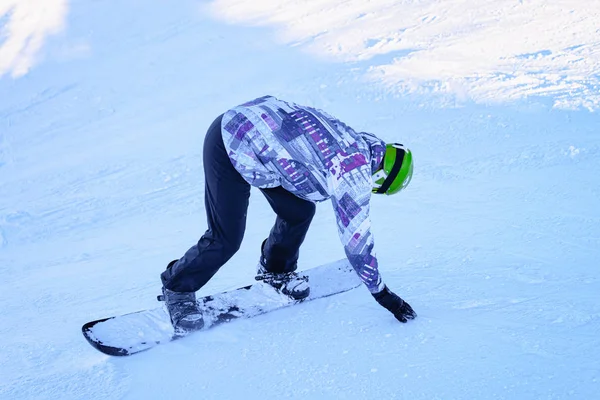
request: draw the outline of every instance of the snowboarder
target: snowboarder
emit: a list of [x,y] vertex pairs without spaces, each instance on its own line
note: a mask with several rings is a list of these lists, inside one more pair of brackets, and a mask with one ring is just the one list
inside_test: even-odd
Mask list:
[[401,323],[414,318],[416,314],[408,303],[395,294],[383,283],[374,251],[374,241],[370,229],[369,207],[371,194],[395,194],[408,185],[413,174],[412,153],[402,145],[386,143],[370,133],[358,132],[321,110],[284,101],[271,96],[264,96],[231,109],[217,118],[208,129],[204,142],[203,157],[205,177],[205,201],[208,229],[196,244],[179,259],[172,261],[161,275],[164,299],[174,327],[185,330],[197,330],[204,324],[194,295],[239,249],[244,233],[251,186],[259,187],[278,217],[268,237],[262,244],[257,277],[293,299],[301,300],[309,295],[310,287],[305,276],[296,272],[299,251],[315,212],[315,202],[331,199],[340,237],[349,261],[376,301],[392,313]]

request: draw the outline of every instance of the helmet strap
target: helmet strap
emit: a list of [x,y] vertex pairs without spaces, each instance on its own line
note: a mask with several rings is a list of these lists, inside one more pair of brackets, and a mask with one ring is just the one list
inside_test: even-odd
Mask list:
[[398,174],[400,170],[402,165],[405,152],[403,150],[396,148],[396,158],[393,166],[390,172],[381,186],[376,191],[376,193],[381,194],[386,193],[394,181]]

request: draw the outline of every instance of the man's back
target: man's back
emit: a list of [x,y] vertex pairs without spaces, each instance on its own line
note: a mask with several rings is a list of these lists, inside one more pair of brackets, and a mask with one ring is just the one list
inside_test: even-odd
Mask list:
[[224,142],[234,166],[251,185],[263,188],[281,186],[299,197],[314,201],[320,201],[330,198],[337,190],[338,185],[345,182],[348,190],[371,191],[371,174],[381,161],[384,150],[384,143],[371,134],[358,133],[343,123],[320,110],[283,101],[270,96],[265,96],[231,109],[224,116],[222,125]]

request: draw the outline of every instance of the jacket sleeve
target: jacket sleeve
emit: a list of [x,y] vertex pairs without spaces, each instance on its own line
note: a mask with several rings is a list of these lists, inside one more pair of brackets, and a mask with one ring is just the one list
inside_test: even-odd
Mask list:
[[338,190],[331,197],[337,221],[338,231],[348,259],[362,281],[367,287],[371,293],[378,293],[383,289],[384,285],[378,270],[378,262],[374,250],[374,239],[370,229],[371,225],[369,214],[370,208],[371,186],[370,182],[364,182],[357,186],[348,187],[344,185],[337,186]]

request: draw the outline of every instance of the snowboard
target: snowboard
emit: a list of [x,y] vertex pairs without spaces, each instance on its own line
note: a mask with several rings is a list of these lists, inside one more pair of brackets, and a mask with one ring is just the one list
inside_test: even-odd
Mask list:
[[[330,296],[356,288],[362,283],[347,260],[343,259],[300,272],[308,276],[311,294],[303,300],[294,300],[261,281],[233,290],[198,298],[199,307],[203,310],[204,324],[202,331],[239,318],[249,318],[300,303]],[[96,349],[105,354],[113,356],[128,356],[148,350],[157,346],[186,336],[195,332],[178,332],[173,327],[164,304],[160,307],[92,321],[82,325],[82,331],[85,339]]]

